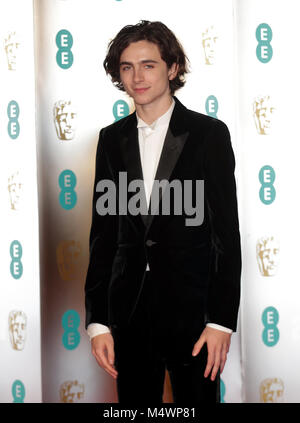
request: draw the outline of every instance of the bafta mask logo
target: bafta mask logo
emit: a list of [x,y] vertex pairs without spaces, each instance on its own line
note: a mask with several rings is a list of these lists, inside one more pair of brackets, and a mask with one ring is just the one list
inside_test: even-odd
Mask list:
[[253,115],[256,127],[258,133],[262,135],[268,135],[271,131],[271,127],[273,116],[275,109],[272,104],[270,96],[258,96],[253,103]]
[[18,171],[14,173],[8,178],[8,188],[10,203],[10,208],[13,210],[19,210],[20,208],[20,200],[21,194],[23,190],[23,184],[22,184],[19,172]]
[[77,120],[77,113],[74,106],[72,105],[71,101],[64,101],[62,100],[55,103],[53,111],[54,115],[54,122],[58,138],[65,141],[72,140],[75,136]]
[[216,49],[216,43],[218,38],[216,34],[216,32],[213,26],[211,26],[205,30],[206,31],[202,33],[202,45],[204,50],[205,60],[205,64],[209,65],[213,65],[215,63]]
[[23,350],[25,345],[26,334],[27,324],[27,317],[23,311],[18,311],[14,310],[9,313],[9,332],[11,344],[13,349],[19,351]]
[[284,401],[284,385],[282,380],[278,378],[270,378],[263,380],[260,385],[260,402],[263,403],[283,403]]
[[8,70],[12,70],[12,71],[16,70],[17,60],[17,51],[19,47],[20,43],[18,37],[15,32],[10,32],[7,37],[4,41],[4,48],[6,53],[8,68]]
[[75,278],[78,273],[79,258],[81,253],[81,247],[80,243],[74,240],[62,240],[58,245],[56,249],[56,253],[57,263],[59,273],[62,280],[69,281]]
[[59,393],[61,402],[66,403],[74,403],[80,400],[84,397],[84,384],[80,384],[77,380],[73,381],[67,381],[63,383],[60,387]]
[[272,237],[262,237],[257,241],[256,248],[256,254],[259,270],[262,276],[275,276],[278,266],[279,256],[279,245],[277,241]]

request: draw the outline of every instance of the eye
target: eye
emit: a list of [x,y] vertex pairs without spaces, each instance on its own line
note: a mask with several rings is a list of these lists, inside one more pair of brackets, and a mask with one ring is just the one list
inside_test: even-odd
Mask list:
[[146,69],[150,69],[154,68],[154,66],[149,64],[146,64],[145,67]]
[[128,65],[126,65],[121,68],[122,71],[126,71],[130,69],[131,67]]

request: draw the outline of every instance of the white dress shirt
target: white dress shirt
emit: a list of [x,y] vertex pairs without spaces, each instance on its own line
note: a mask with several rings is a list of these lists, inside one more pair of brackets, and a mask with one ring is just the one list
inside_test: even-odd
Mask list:
[[[140,157],[141,161],[147,204],[149,208],[150,197],[155,176],[158,164],[171,117],[176,102],[173,99],[170,107],[166,112],[150,125],[146,124],[137,114],[137,123]],[[87,332],[91,340],[96,335],[111,332],[107,326],[97,323],[92,323],[88,325]],[[232,334],[232,330],[213,323],[208,323],[207,326],[227,332]],[[147,263],[147,270],[149,270],[149,266]]]

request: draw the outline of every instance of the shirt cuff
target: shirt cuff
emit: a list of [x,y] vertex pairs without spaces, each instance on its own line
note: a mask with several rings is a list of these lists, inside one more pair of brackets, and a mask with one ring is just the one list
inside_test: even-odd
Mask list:
[[207,326],[224,332],[232,334],[230,333],[234,332],[230,329],[220,325],[212,323],[207,323],[206,327]]
[[90,338],[90,340],[94,337],[101,334],[110,333],[110,329],[106,326],[98,323],[92,323],[88,325],[87,329],[87,333]]

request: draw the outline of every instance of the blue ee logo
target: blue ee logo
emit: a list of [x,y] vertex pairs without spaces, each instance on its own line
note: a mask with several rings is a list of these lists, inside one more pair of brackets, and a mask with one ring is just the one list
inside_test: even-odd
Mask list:
[[263,63],[268,63],[272,58],[273,54],[273,50],[271,45],[272,37],[272,32],[271,28],[268,24],[264,23],[262,23],[257,27],[256,32],[256,38],[258,42],[258,44],[256,50],[256,55],[259,61]]
[[221,403],[225,403],[226,402],[224,398],[226,393],[226,389],[224,381],[220,378],[220,401]]
[[212,95],[210,95],[206,100],[205,107],[207,115],[212,117],[217,118],[218,106],[218,101],[216,97]]
[[22,403],[24,402],[25,394],[25,389],[24,384],[19,380],[15,380],[12,386],[12,389],[13,403]]
[[21,259],[22,257],[22,246],[20,242],[16,240],[15,240],[11,243],[10,248],[10,257],[11,255],[10,272],[14,279],[20,279],[23,273],[23,267]]
[[259,180],[261,184],[261,187],[259,193],[260,200],[265,204],[268,205],[272,203],[275,199],[276,193],[276,191],[273,184],[274,184],[275,178],[275,172],[274,170],[271,166],[267,165],[261,168],[259,172]]
[[76,177],[73,171],[69,170],[64,170],[59,176],[59,186],[61,189],[59,196],[59,202],[62,208],[69,210],[75,207],[77,200],[77,195],[74,189],[76,185],[77,181],[76,182]]
[[56,36],[56,44],[58,48],[57,54],[56,55],[56,59],[58,66],[59,66],[63,69],[67,69],[71,67],[73,63],[73,54],[71,50],[71,49],[73,45],[73,38],[71,33],[67,30],[63,29],[58,32]]
[[20,111],[18,103],[13,100],[9,102],[7,109],[7,113],[9,121],[8,122],[8,135],[9,135],[11,139],[16,139],[19,135],[20,131],[20,127],[19,122],[18,120]]
[[272,307],[268,307],[263,311],[262,316],[262,321],[264,328],[262,335],[262,338],[265,345],[269,347],[276,345],[279,339],[279,331],[277,327],[277,326],[279,319],[279,314],[276,308]]
[[127,103],[123,100],[119,100],[115,102],[113,106],[113,114],[115,118],[115,121],[117,121],[129,115],[129,107]]
[[64,330],[64,332],[62,338],[62,342],[64,347],[69,350],[73,350],[74,349],[79,345],[80,341],[80,334],[78,330],[80,323],[80,317],[78,313],[74,310],[67,310],[69,311],[65,312],[62,318],[62,326]]

